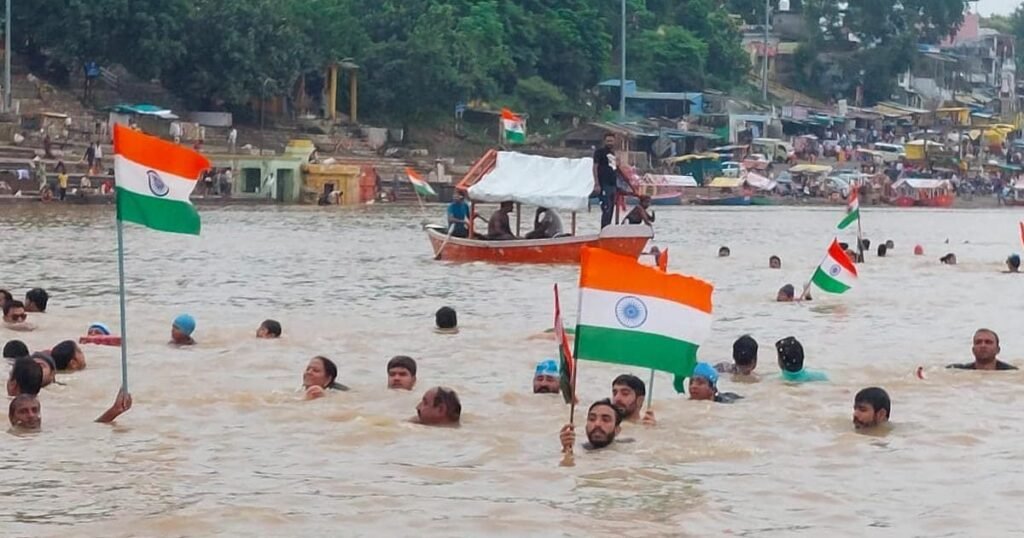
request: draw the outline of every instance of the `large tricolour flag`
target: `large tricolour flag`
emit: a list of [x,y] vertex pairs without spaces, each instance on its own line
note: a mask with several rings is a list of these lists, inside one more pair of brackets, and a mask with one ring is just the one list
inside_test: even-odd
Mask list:
[[843,220],[836,226],[841,230],[846,228],[851,224],[859,219],[859,199],[857,189],[853,187],[851,187],[847,205],[847,213]]
[[525,143],[526,137],[526,131],[525,122],[522,118],[506,108],[502,108],[502,124],[504,131],[506,143]]
[[580,293],[575,350],[576,358],[636,366],[673,373],[679,378],[690,375],[696,363],[698,348],[709,335],[712,319],[712,284],[696,278],[663,272],[660,268],[642,265],[634,259],[596,248],[583,247],[581,258]]
[[190,201],[190,196],[202,172],[212,167],[210,162],[200,153],[170,142],[138,132],[118,124],[114,128],[114,140],[117,219],[137,223],[153,229],[169,232],[199,235],[201,227],[199,215]]
[[416,171],[408,167],[406,169],[406,174],[417,193],[421,196],[436,196],[437,194],[428,182],[421,177]]
[[840,294],[850,290],[857,277],[857,270],[853,262],[840,246],[834,237],[825,257],[813,275],[811,281],[825,292]]

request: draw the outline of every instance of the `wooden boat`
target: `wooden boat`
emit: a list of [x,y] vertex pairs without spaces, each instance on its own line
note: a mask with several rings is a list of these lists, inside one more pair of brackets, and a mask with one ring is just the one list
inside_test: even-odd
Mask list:
[[[679,205],[683,205],[683,195],[681,190],[678,192],[664,192],[653,195],[651,195],[651,205],[662,206]],[[637,205],[639,202],[639,198],[632,196],[627,196],[624,201],[630,205]]]
[[441,226],[427,226],[425,230],[436,255],[440,251],[439,260],[461,262],[524,263],[543,264],[577,264],[580,260],[580,253],[583,246],[597,247],[619,254],[636,258],[642,253],[649,240],[653,237],[653,230],[647,225],[612,225],[604,228],[600,234],[558,237],[550,239],[525,239],[493,241],[450,237],[446,239],[446,229]]
[[698,197],[693,199],[692,202],[697,205],[720,206],[748,206],[753,204],[752,197],[747,195],[739,195],[741,196],[736,196],[709,198]]

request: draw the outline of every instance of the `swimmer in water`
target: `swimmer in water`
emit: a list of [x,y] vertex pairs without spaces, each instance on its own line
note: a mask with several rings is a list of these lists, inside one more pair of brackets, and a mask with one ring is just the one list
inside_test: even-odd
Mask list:
[[34,288],[25,293],[25,309],[27,312],[40,313],[45,313],[47,307],[49,296],[47,292],[40,288]]
[[891,240],[886,240],[885,245],[887,250],[893,250],[895,246],[894,241],[890,239]]
[[786,284],[779,289],[776,300],[778,302],[793,302],[795,295],[795,287],[791,284]]
[[417,416],[415,421],[423,425],[438,426],[456,426],[460,424],[462,406],[457,394],[454,390],[443,387],[433,387],[424,393],[420,403],[416,406]]
[[43,370],[39,363],[33,359],[28,357],[24,357],[16,360],[13,365],[10,374],[6,387],[8,396],[14,397],[22,394],[37,395],[43,386],[44,378]]
[[728,257],[732,254],[729,248],[725,246],[721,246],[718,252],[718,256],[721,257]]
[[1019,255],[1015,254],[1011,254],[1006,260],[1007,272],[1010,273],[1019,273],[1020,271],[1021,259]]
[[407,356],[396,356],[388,361],[386,368],[388,380],[388,389],[394,389],[411,391],[414,387],[416,382],[417,366],[415,360]]
[[913,251],[914,255],[924,255],[924,250],[922,246],[920,245],[916,245]]
[[457,334],[458,332],[457,313],[452,307],[444,306],[437,310],[435,314],[435,332],[443,334]]
[[326,394],[325,390],[333,390],[348,391],[348,387],[336,382],[338,372],[336,364],[328,358],[321,356],[316,356],[309,361],[303,375],[303,387],[306,399],[314,399],[322,397]]
[[950,369],[985,370],[1015,370],[1019,368],[999,360],[997,356],[1001,350],[999,336],[993,330],[982,328],[976,331],[973,338],[972,352],[975,362],[946,365]]
[[106,324],[99,322],[94,322],[88,326],[86,336],[110,336],[111,332],[109,328]]
[[545,359],[537,364],[533,381],[533,394],[559,394],[561,389],[559,365],[555,359]]
[[68,370],[75,371],[85,369],[86,363],[84,352],[78,344],[71,340],[67,340],[59,343],[51,350],[51,354],[55,363],[57,370],[62,371]]
[[[26,432],[37,431],[41,429],[41,406],[36,395],[22,394],[12,400],[9,407],[9,419],[12,429],[17,432]],[[120,390],[111,407],[98,417],[94,422],[103,423],[111,423],[132,407],[132,396]]]
[[182,314],[175,318],[172,323],[171,340],[171,344],[179,346],[193,345],[196,343],[191,335],[192,335],[196,327],[195,319],[190,314]]
[[889,396],[884,389],[877,387],[870,387],[861,390],[857,393],[854,400],[852,421],[856,430],[864,430],[879,427],[888,423],[891,405]]
[[782,265],[781,259],[777,255],[772,255],[769,259],[769,267],[772,269],[781,269]]
[[32,330],[36,327],[27,322],[28,316],[24,304],[20,301],[16,300],[12,300],[5,303],[2,308],[4,325],[9,329],[13,330],[26,331]]
[[758,342],[749,335],[743,335],[736,340],[733,345],[733,363],[721,362],[715,365],[715,370],[722,373],[747,376],[752,375],[757,365]]
[[5,345],[3,349],[3,358],[13,360],[20,358],[29,356],[29,351],[27,345],[23,342],[19,340],[10,340]]
[[612,395],[611,402],[622,411],[623,419],[632,422],[640,421],[645,425],[653,426],[657,423],[652,409],[648,409],[641,418],[646,392],[646,387],[643,381],[634,375],[622,374],[612,381]]
[[695,367],[693,373],[689,376],[688,391],[690,400],[698,400],[713,401],[717,403],[732,403],[743,397],[733,393],[720,393],[717,387],[718,378],[718,374],[712,366],[706,363],[700,362]]
[[940,258],[939,259],[940,263],[950,265],[957,265],[957,259],[955,253],[948,253]]
[[799,383],[828,381],[827,375],[821,372],[806,370],[804,366],[804,351],[801,343],[795,338],[791,336],[780,340],[775,344],[778,356],[778,363],[783,381],[790,383]]
[[887,252],[888,248],[885,244],[880,244],[877,248],[877,256],[880,257],[885,257]]
[[46,387],[55,381],[55,374],[57,367],[55,360],[50,353],[42,352],[35,352],[30,355],[30,358],[38,364],[42,370],[43,378],[41,387]]
[[282,328],[280,322],[269,319],[262,322],[258,329],[256,334],[257,338],[266,339],[270,339],[279,338],[282,333]]
[[[587,450],[595,450],[604,448],[612,444],[621,431],[621,423],[624,418],[620,408],[616,407],[608,398],[593,403],[588,410],[585,430],[588,442],[583,444],[583,448]],[[559,435],[563,453],[571,451],[576,439],[574,425],[567,424],[562,427]]]

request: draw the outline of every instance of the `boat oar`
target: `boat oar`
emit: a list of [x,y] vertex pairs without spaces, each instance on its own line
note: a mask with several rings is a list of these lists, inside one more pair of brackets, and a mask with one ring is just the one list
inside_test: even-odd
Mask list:
[[434,259],[439,260],[443,251],[449,240],[454,230],[455,223],[449,225],[447,234],[445,239],[435,254]]

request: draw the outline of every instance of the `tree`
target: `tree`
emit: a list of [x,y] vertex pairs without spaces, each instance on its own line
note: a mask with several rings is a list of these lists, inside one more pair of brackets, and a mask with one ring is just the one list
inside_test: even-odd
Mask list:
[[663,91],[689,91],[698,90],[703,87],[705,76],[705,62],[708,55],[707,45],[687,29],[677,26],[666,26],[655,30],[646,30],[632,41],[631,48],[634,52],[634,60],[632,64],[632,74],[640,84]]

